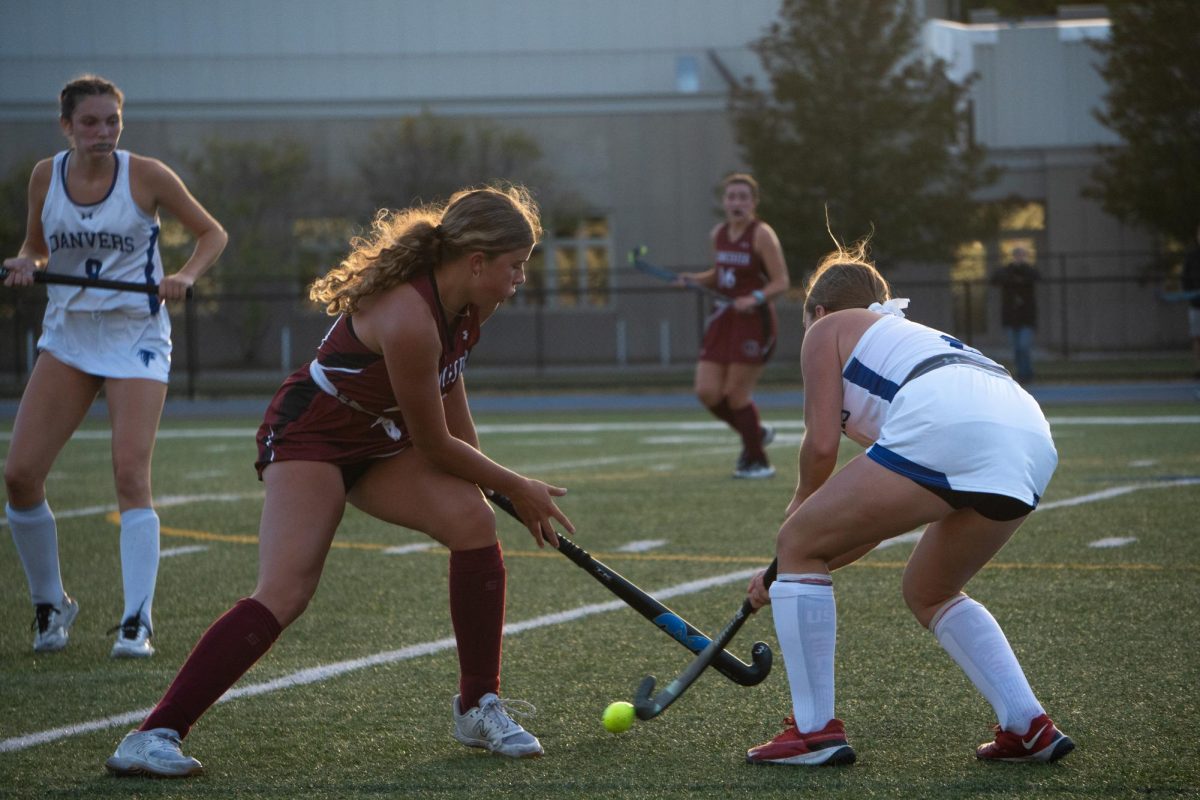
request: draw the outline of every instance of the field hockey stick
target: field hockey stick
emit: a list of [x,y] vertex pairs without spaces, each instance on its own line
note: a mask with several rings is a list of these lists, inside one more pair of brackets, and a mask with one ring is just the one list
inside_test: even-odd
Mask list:
[[[710,646],[712,640],[670,609],[560,533],[556,533],[560,552],[611,592],[673,639],[693,653],[700,653]],[[710,665],[728,679],[742,686],[753,686],[763,681],[769,674],[772,664],[772,652],[765,642],[756,642],[751,651],[752,664],[747,664],[722,648],[709,658]],[[520,522],[520,518],[508,497],[495,492],[489,499],[497,506]]]
[[[681,278],[679,274],[656,265],[644,260],[643,256],[647,254],[648,248],[643,245],[631,250],[628,257],[630,262],[638,271],[667,283],[674,283]],[[722,305],[726,305],[732,302],[729,297],[708,287],[685,278],[684,282],[687,287],[694,289]]]
[[[33,278],[35,283],[48,284],[59,284],[83,287],[157,295],[158,291],[158,284],[152,284],[83,277],[39,270],[34,272]],[[8,268],[0,266],[0,281],[8,276]],[[193,287],[187,287],[185,296],[190,299],[193,295]]]
[[[636,716],[642,720],[649,720],[659,715],[690,687],[712,662],[718,652],[722,652],[745,622],[756,610],[747,597],[731,621],[685,669],[661,691],[654,695],[656,680],[654,676],[646,676],[636,691],[634,704]],[[773,559],[763,576],[764,587],[768,587],[775,579],[778,562]]]

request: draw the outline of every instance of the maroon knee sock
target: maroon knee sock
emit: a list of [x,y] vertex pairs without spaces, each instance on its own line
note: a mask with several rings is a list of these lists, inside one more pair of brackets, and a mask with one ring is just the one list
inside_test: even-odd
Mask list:
[[747,458],[752,461],[766,462],[767,458],[762,447],[762,435],[760,418],[755,405],[751,403],[739,409],[732,410],[733,424],[742,439],[744,450]]
[[275,617],[264,605],[251,598],[243,598],[211,625],[195,646],[166,693],[138,730],[170,727],[184,737],[203,713],[210,707],[272,646],[282,629]]
[[506,571],[499,543],[483,548],[451,552],[449,574],[450,612],[457,644],[460,673],[460,707],[464,711],[477,705],[482,694],[499,692],[503,628],[505,613]]
[[737,426],[734,414],[728,403],[728,398],[723,398],[718,404],[706,407],[717,418],[727,424],[736,431]]

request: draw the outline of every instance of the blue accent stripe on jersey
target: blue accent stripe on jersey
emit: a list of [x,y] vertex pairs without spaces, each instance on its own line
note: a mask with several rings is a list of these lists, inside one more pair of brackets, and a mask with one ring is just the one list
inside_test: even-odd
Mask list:
[[952,489],[946,474],[917,464],[890,450],[875,443],[867,452],[867,456],[884,467],[907,477],[920,484],[946,489]]
[[[151,225],[147,251],[147,257],[144,269],[145,280],[148,285],[154,285],[154,259],[157,241],[159,235],[160,229],[159,225]],[[156,294],[148,294],[149,311],[153,315],[158,313],[160,308],[160,300]]]
[[844,367],[843,378],[851,383],[866,389],[870,394],[878,396],[886,401],[891,402],[900,387],[897,383],[890,381],[861,363],[858,359],[854,358]]

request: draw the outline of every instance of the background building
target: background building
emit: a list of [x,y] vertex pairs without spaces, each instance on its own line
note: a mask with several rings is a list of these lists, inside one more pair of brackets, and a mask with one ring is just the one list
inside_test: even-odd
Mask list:
[[[728,80],[762,72],[750,45],[776,17],[780,0],[705,0],[611,0],[604,2],[448,0],[436,4],[406,0],[214,0],[205,4],[113,0],[86,17],[95,35],[82,37],[76,21],[85,6],[73,0],[5,1],[0,37],[0,173],[59,149],[56,96],[65,80],[86,71],[114,79],[127,93],[125,147],[178,164],[211,137],[264,141],[285,135],[308,146],[317,186],[352,186],[357,160],[377,125],[425,112],[446,119],[483,120],[530,135],[542,150],[542,162],[580,210],[571,225],[551,230],[532,282],[541,288],[495,319],[481,360],[528,359],[535,342],[538,364],[661,363],[694,358],[702,308],[692,296],[656,291],[624,265],[628,248],[646,243],[654,259],[669,266],[699,268],[708,260],[707,231],[719,215],[715,184],[728,172],[742,167],[727,114]],[[1105,90],[1089,40],[1108,34],[1097,7],[1065,9],[1057,19],[1015,21],[980,18],[968,25],[937,20],[947,3],[918,3],[926,22],[924,48],[950,62],[956,75],[979,74],[972,92],[974,134],[1006,172],[981,200],[1020,200],[999,241],[965,243],[957,264],[911,265],[896,273],[897,284],[927,310],[921,321],[967,332],[984,345],[1001,342],[994,304],[981,279],[1019,242],[1034,251],[1048,280],[1040,345],[1064,350],[1182,347],[1186,337],[1182,314],[1159,314],[1151,290],[1131,293],[1127,284],[1096,279],[1131,275],[1150,258],[1151,241],[1118,223],[1081,195],[1098,145],[1114,141],[1092,115]],[[271,314],[279,331],[325,324],[293,303]],[[794,361],[799,349],[799,312],[785,307],[782,362]],[[0,361],[20,362],[13,339],[0,335]],[[224,326],[208,326],[202,359],[232,350],[208,345]],[[288,358],[271,329],[262,359]],[[981,281],[973,290],[950,291],[949,278]],[[401,206],[415,199],[399,188],[388,204]],[[814,254],[787,254],[801,266]],[[217,270],[240,269],[226,260]]]

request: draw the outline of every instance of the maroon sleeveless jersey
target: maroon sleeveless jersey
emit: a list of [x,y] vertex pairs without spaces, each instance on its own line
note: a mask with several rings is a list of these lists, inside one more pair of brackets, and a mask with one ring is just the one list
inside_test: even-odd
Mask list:
[[716,289],[730,298],[741,297],[765,286],[768,278],[763,260],[753,247],[754,236],[759,224],[759,220],[753,220],[736,240],[730,240],[728,223],[722,225],[718,230],[714,241],[716,280]]
[[[354,334],[352,316],[339,315],[318,347],[316,358],[289,376],[272,399],[257,435],[259,448],[258,471],[273,461],[305,460],[347,465],[399,453],[410,445],[411,439],[397,405],[383,356],[368,349]],[[443,346],[438,365],[440,388],[444,398],[462,376],[471,349],[479,339],[480,321],[478,308],[470,304],[465,314],[449,322],[443,313],[432,275],[415,278],[411,284],[425,302],[438,326]]]

